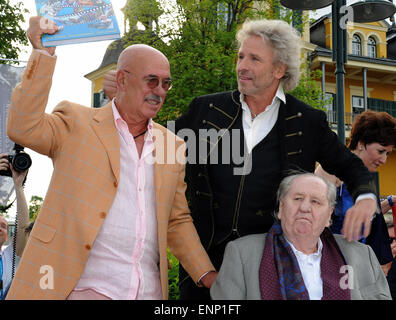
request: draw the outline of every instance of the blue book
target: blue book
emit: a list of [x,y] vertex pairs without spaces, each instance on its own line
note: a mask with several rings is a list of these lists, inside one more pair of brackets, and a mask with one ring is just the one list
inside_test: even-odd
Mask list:
[[38,14],[39,15],[52,20],[56,22],[57,26],[63,28],[55,34],[51,35],[47,34],[43,35],[42,40],[43,46],[47,47],[95,41],[118,39],[120,38],[120,31],[113,9],[112,5],[110,0],[35,0]]

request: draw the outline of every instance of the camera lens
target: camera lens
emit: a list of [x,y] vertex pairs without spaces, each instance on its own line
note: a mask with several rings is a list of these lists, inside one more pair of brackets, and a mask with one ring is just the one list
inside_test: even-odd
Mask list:
[[26,170],[30,167],[32,163],[31,159],[29,155],[25,153],[17,153],[13,158],[12,164],[15,170],[18,171],[22,171]]

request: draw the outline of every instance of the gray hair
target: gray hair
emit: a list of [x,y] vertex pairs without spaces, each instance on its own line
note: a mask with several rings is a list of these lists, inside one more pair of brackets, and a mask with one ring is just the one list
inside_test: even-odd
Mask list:
[[327,186],[327,197],[331,209],[335,209],[334,208],[336,204],[336,188],[333,183],[330,182],[326,179],[313,173],[308,172],[306,173],[300,173],[291,175],[284,178],[281,182],[278,189],[277,194],[277,198],[278,202],[279,202],[284,199],[289,190],[291,186],[291,185],[296,178],[303,177],[314,177],[318,179],[323,181]]
[[263,40],[267,40],[270,44],[274,53],[274,59],[273,63],[281,63],[287,66],[286,71],[281,81],[285,91],[291,91],[297,86],[301,75],[300,69],[301,59],[301,39],[297,30],[284,21],[280,20],[272,20],[263,19],[259,20],[246,20],[243,24],[241,29],[237,33],[236,37],[239,47],[249,36],[260,36]]

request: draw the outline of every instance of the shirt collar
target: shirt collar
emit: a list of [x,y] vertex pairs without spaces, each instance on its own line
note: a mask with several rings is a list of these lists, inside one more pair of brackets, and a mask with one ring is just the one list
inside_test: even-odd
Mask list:
[[[275,95],[271,103],[268,107],[269,110],[274,104],[278,99],[284,103],[286,103],[286,97],[284,92],[282,83],[280,83],[277,90]],[[242,92],[240,95],[240,100],[243,110],[247,110],[248,106],[245,100],[244,94]]]
[[320,238],[318,238],[318,247],[317,251],[311,254],[308,254],[308,255],[296,249],[292,243],[285,237],[285,238],[290,245],[293,251],[296,256],[307,256],[305,257],[311,256],[316,257],[321,255],[323,247],[323,244]]
[[[115,125],[118,131],[122,133],[122,126],[126,127],[127,129],[127,124],[124,119],[120,115],[115,103],[115,98],[113,98],[112,103],[112,107]],[[148,122],[147,129],[147,134],[145,137],[145,141],[153,141],[153,120],[150,118]]]

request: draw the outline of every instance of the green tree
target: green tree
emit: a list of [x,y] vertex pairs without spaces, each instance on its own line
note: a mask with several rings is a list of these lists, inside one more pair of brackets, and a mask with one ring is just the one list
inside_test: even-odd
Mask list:
[[129,26],[131,30],[136,29],[139,22],[144,26],[146,30],[153,30],[154,26],[158,26],[158,18],[162,15],[163,11],[159,3],[155,0],[128,0],[124,10],[125,16],[129,22]]
[[[160,31],[159,18],[163,13],[163,9],[157,0],[128,0],[124,9],[125,18],[129,26],[129,30],[125,35],[123,39],[128,46],[135,43],[144,43],[156,47],[161,46],[161,40],[159,36]],[[139,23],[143,28],[139,28]]]
[[[43,203],[43,199],[42,197],[33,195],[29,203],[29,220],[33,222],[36,218],[41,208]],[[5,216],[3,217],[9,218],[8,210],[9,210],[16,201],[15,197],[14,200],[8,204],[4,206],[0,206],[0,215]]]
[[29,217],[30,221],[34,221],[36,218],[41,208],[43,203],[43,199],[42,197],[33,195],[31,198],[29,205]]
[[169,120],[173,120],[182,114],[194,97],[215,92],[231,90],[236,88],[235,66],[236,52],[235,34],[238,26],[248,17],[261,16],[266,14],[253,9],[254,1],[216,0],[206,0],[196,1],[180,0],[172,7],[168,7],[168,11],[164,13],[173,19],[171,23],[167,23],[166,27],[167,45],[162,47],[162,51],[166,54],[170,62],[175,89],[170,91],[167,96],[167,100],[157,116],[157,121],[164,124]]
[[14,203],[15,202],[15,198],[14,201],[13,201],[10,203],[6,205],[1,205],[0,208],[0,215],[6,218],[10,218],[9,217],[8,211]]
[[171,253],[168,248],[167,252],[168,258],[168,260],[170,265],[170,269],[168,271],[168,292],[169,300],[178,300],[180,296],[179,287],[179,262]]
[[289,92],[295,97],[303,101],[309,105],[315,108],[319,109],[323,109],[324,105],[325,105],[331,101],[326,100],[324,96],[321,88],[319,82],[321,78],[322,72],[318,70],[313,71],[309,71],[304,63],[301,68],[302,68],[302,76],[297,87],[293,91]]
[[20,45],[24,46],[28,44],[25,32],[20,26],[20,23],[25,21],[23,15],[29,11],[23,8],[23,3],[19,2],[12,6],[8,0],[0,0],[0,58],[11,59],[18,59],[18,54],[21,50]]

